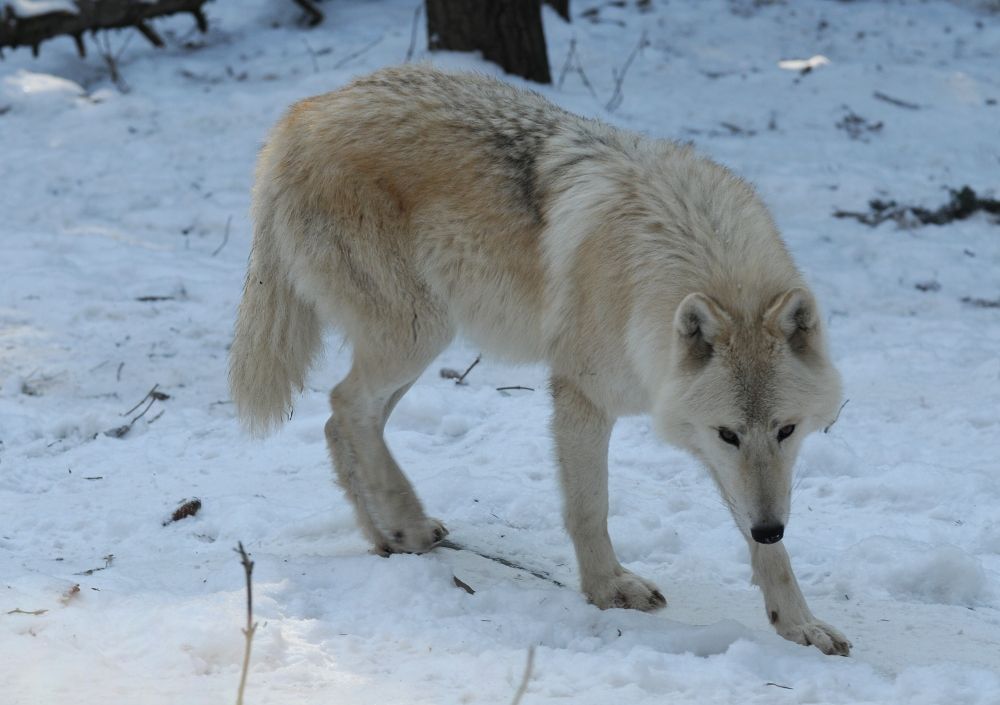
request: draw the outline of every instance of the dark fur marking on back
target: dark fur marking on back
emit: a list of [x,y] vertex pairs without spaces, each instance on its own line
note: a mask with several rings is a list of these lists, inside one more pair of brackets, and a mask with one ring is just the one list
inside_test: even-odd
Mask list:
[[[502,128],[491,131],[489,139],[496,151],[495,155],[503,165],[507,174],[511,179],[525,208],[537,223],[543,222],[543,195],[540,191],[537,167],[538,156],[545,143],[558,129],[558,123],[542,111],[538,110],[531,113],[523,114],[502,121]],[[495,115],[492,122],[497,122]]]
[[559,163],[551,168],[548,175],[553,178],[559,178],[565,175],[576,166],[586,161],[594,159],[594,155],[579,155]]

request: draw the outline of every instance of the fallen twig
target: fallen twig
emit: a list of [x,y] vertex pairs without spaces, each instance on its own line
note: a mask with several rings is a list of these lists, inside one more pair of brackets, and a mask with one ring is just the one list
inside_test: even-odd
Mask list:
[[451,379],[455,380],[456,385],[463,385],[466,377],[476,365],[480,363],[481,359],[481,355],[477,355],[476,359],[474,360],[464,372],[460,373],[456,370],[452,368],[442,368],[439,372],[440,376],[445,379]]
[[768,682],[764,684],[766,685],[764,686],[771,686],[789,690],[793,690],[793,688],[791,687],[772,682]]
[[109,554],[104,556],[105,566],[94,568],[81,572],[73,574],[75,575],[90,576],[97,572],[105,570],[111,567],[114,559],[114,554]]
[[843,129],[851,139],[868,142],[864,137],[870,133],[879,133],[885,125],[882,121],[872,122],[861,116],[855,113],[848,106],[843,106],[847,114],[838,121],[835,125],[838,129]]
[[41,609],[32,611],[25,611],[20,608],[16,608],[5,613],[8,615],[20,614],[34,616],[39,616],[44,614],[49,610],[45,609]]
[[236,551],[239,555],[245,573],[247,594],[247,619],[246,626],[242,631],[245,637],[245,648],[237,699],[237,705],[243,705],[243,699],[252,645],[252,640],[258,624],[253,621],[252,608],[252,573],[254,565],[243,547],[242,542],[238,542]]
[[516,385],[508,386],[497,387],[495,391],[502,392],[514,390],[535,391],[535,389],[530,387]]
[[912,110],[919,110],[921,106],[917,104],[892,97],[879,91],[875,91],[873,97],[884,102],[900,107]]
[[449,539],[444,539],[437,544],[439,547],[459,551],[467,551],[480,557],[500,564],[506,567],[525,572],[537,578],[551,583],[559,587],[565,587],[564,584],[557,580],[547,573],[543,571],[531,569],[508,559],[498,556],[481,552],[475,549],[470,548],[457,543]]
[[453,581],[456,587],[462,589],[470,595],[474,595],[476,591],[470,586],[456,576],[453,575]]
[[965,296],[960,299],[961,302],[965,304],[980,308],[988,308],[986,309],[1000,308],[1000,298],[996,299],[987,299],[976,297]]
[[995,215],[1000,215],[1000,200],[981,197],[970,187],[966,185],[957,190],[950,190],[950,201],[939,208],[933,210],[917,206],[900,205],[895,200],[885,201],[874,199],[868,202],[870,213],[851,211],[835,210],[833,214],[835,218],[853,218],[864,224],[874,227],[888,220],[893,220],[901,227],[920,225],[941,225],[968,218],[980,210]]
[[462,385],[467,375],[471,372],[473,368],[479,364],[481,360],[481,355],[478,355],[471,365],[464,371],[456,381],[456,385]]
[[750,136],[756,135],[756,130],[745,128],[730,122],[720,122],[719,124],[733,135]]

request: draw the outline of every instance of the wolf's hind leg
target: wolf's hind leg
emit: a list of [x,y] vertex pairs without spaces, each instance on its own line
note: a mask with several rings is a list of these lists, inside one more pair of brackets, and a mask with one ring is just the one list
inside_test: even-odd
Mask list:
[[427,517],[415,490],[394,459],[384,440],[384,427],[394,407],[425,368],[449,342],[452,334],[442,325],[433,326],[433,318],[429,317],[418,329],[421,335],[412,334],[409,324],[402,335],[369,335],[363,340],[355,340],[352,369],[345,379],[335,387],[330,396],[333,414],[326,425],[326,435],[339,482],[354,505],[360,527],[378,552],[384,555],[396,552],[425,553],[448,533],[441,522]]
[[556,442],[564,500],[565,524],[574,544],[579,566],[582,589],[590,602],[603,609],[617,607],[650,611],[666,606],[666,601],[655,585],[623,568],[615,555],[607,529],[608,501],[607,452],[613,421],[570,382],[557,376],[551,383],[554,402],[553,430]]
[[754,583],[761,587],[769,620],[782,637],[800,644],[816,647],[826,654],[848,656],[852,645],[839,630],[815,618],[812,614],[793,574],[788,555],[783,543],[761,544],[749,539]]

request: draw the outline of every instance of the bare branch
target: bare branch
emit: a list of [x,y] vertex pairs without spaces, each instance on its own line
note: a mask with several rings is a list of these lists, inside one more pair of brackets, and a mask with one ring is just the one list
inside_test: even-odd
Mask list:
[[155,30],[145,22],[140,21],[135,24],[135,26],[144,37],[156,48],[162,48],[166,46],[164,41]]
[[[143,403],[148,402],[143,410],[126,424],[104,431],[105,435],[116,438],[122,438],[129,432],[136,422],[144,416],[156,401],[163,401],[171,397],[167,394],[158,390],[158,382],[150,390],[135,406],[122,414],[122,416],[126,416],[130,414],[140,407]],[[160,417],[158,414],[153,420]]]
[[247,677],[253,637],[257,627],[257,623],[253,621],[252,606],[252,573],[254,565],[243,547],[242,542],[238,542],[238,546],[235,550],[240,556],[241,563],[244,569],[246,581],[247,599],[247,616],[246,627],[242,630],[245,637],[245,648],[237,699],[237,705],[243,705],[245,686]]
[[140,407],[146,400],[151,398],[160,400],[169,398],[169,395],[166,395],[161,392],[158,392],[158,383],[156,383],[138,403],[127,411],[122,413],[121,416],[127,416]]
[[119,71],[118,66],[120,58],[130,42],[132,35],[128,34],[117,52],[112,50],[110,36],[108,32],[103,32],[95,36],[95,42],[97,43],[99,52],[108,69],[110,78],[122,94],[126,94],[130,92],[130,87],[124,79]]
[[609,112],[613,112],[619,107],[623,100],[623,83],[627,73],[634,60],[641,50],[649,45],[646,32],[643,31],[637,44],[628,57],[623,67],[619,70],[612,69],[615,85],[614,92],[605,107]]
[[593,86],[583,68],[579,55],[576,50],[576,39],[571,37],[569,48],[565,62],[561,70],[557,86],[561,89],[566,76],[571,69],[579,76],[581,81],[591,94],[593,98],[597,99],[597,95]]
[[307,21],[309,26],[315,26],[322,22],[324,18],[324,14],[315,4],[312,0],[293,0],[297,5],[305,11],[308,17]]
[[850,399],[846,399],[839,408],[835,418],[824,428],[824,433],[829,433],[830,430],[839,420],[841,413],[846,405],[849,403]]
[[334,69],[338,69],[341,68],[352,60],[359,57],[381,42],[384,38],[384,36],[379,36],[379,37],[355,52],[345,57],[334,65]]
[[575,55],[576,39],[571,37],[569,45],[569,49],[558,79],[556,83],[557,87],[561,89],[566,76],[571,66],[571,61]]
[[532,646],[528,648],[527,661],[521,683],[510,705],[519,705],[529,683],[533,672],[535,648]]
[[422,15],[423,9],[423,2],[420,2],[415,9],[411,29],[410,43],[404,60],[404,64],[411,61],[414,55],[416,48],[417,37],[419,21]]

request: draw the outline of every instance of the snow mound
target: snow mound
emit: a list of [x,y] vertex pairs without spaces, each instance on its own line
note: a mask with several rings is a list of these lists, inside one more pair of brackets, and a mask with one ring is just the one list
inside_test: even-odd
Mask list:
[[70,0],[9,0],[0,3],[0,9],[5,6],[10,7],[15,17],[25,18],[58,12],[72,14],[76,14],[78,9],[75,3]]
[[881,590],[898,599],[929,603],[970,607],[987,602],[992,597],[992,590],[980,559],[953,545],[934,546],[909,540],[878,537],[864,541],[845,552],[846,561],[839,571],[840,577],[847,578],[852,585],[847,591],[864,592],[874,589]]
[[0,85],[0,101],[11,104],[15,109],[29,106],[34,107],[53,108],[70,107],[86,92],[80,85],[70,80],[49,74],[33,72],[21,69],[6,77]]

